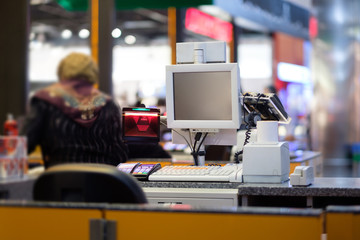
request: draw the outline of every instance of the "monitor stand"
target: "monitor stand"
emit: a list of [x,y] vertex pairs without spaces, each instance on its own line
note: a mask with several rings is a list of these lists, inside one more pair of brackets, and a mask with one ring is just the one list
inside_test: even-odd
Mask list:
[[[208,133],[207,137],[206,138],[202,144],[200,148],[200,151],[204,151],[206,145],[217,145],[232,146],[237,144],[237,130],[235,129],[220,129],[216,132]],[[175,144],[183,144],[194,143],[195,132],[190,132],[190,130],[188,129],[173,129],[172,132],[172,142]],[[203,156],[199,156],[198,159],[198,165],[203,166],[205,165],[205,155]],[[191,142],[190,140],[191,137]]]

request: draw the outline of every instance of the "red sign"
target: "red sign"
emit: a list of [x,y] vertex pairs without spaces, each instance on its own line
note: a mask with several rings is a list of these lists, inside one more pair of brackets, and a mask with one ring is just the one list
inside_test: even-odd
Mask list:
[[316,18],[312,16],[311,16],[309,20],[309,34],[311,38],[313,38],[317,37],[318,33],[318,22]]
[[185,24],[185,28],[196,33],[207,36],[214,39],[229,42],[231,41],[233,36],[232,31],[233,33],[233,27],[231,23],[222,20],[213,16],[209,15],[194,8],[190,8],[186,10]]

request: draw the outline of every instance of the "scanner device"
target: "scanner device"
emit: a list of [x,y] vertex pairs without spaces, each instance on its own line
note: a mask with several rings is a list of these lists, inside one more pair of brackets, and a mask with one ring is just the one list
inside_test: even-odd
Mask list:
[[297,166],[294,171],[290,176],[290,184],[293,186],[307,186],[311,185],[314,181],[314,170],[312,166]]

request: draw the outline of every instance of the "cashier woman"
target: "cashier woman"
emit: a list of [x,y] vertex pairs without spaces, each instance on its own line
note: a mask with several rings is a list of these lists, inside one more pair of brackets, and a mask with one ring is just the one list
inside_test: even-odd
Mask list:
[[61,61],[58,67],[58,82],[36,92],[30,102],[30,109],[21,132],[22,135],[26,135],[28,140],[28,152],[30,153],[35,149],[36,145],[40,144],[45,167],[60,163],[69,162],[82,162],[103,163],[116,165],[127,160],[128,156],[128,148],[122,141],[121,136],[120,107],[115,103],[111,97],[98,90],[94,85],[98,83],[98,70],[97,66],[93,61],[90,56],[80,53],[72,53]]

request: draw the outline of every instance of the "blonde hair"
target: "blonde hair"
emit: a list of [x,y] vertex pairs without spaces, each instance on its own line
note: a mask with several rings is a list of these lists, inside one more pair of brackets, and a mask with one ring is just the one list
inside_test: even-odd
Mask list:
[[69,79],[80,78],[84,79],[94,84],[98,83],[98,67],[96,63],[92,59],[90,56],[82,53],[78,53],[74,52],[69,54],[63,59],[61,61],[58,66],[57,73],[58,77],[60,81]]

